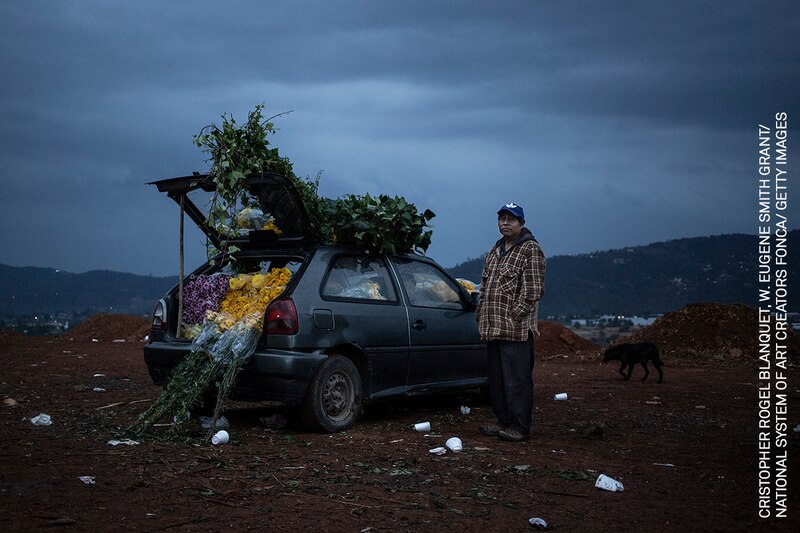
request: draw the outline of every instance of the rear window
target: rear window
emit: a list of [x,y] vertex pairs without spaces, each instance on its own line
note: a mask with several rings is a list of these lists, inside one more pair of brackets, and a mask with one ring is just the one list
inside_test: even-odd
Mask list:
[[[302,224],[303,216],[293,196],[285,186],[273,184],[267,185],[255,184],[248,186],[249,195],[244,204],[240,203],[235,207],[236,216],[223,227],[217,229],[221,236],[232,238],[245,238],[253,231],[270,231],[281,236],[297,236],[303,234],[304,229]],[[199,209],[204,218],[208,220],[214,197],[214,193],[200,189],[195,189],[187,193],[188,199]]]

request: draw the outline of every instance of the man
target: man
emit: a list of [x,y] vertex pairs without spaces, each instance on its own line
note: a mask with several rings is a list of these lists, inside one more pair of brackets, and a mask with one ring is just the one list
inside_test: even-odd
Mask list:
[[546,261],[543,252],[530,230],[526,228],[523,208],[514,202],[501,207],[498,213],[498,227],[502,236],[487,254],[482,275],[479,301],[476,313],[481,337],[487,343],[490,396],[492,408],[497,419],[496,423],[480,427],[481,433],[510,441],[523,441],[530,437],[533,405],[533,361],[535,335],[538,335],[537,322],[538,303],[544,292],[544,276]]

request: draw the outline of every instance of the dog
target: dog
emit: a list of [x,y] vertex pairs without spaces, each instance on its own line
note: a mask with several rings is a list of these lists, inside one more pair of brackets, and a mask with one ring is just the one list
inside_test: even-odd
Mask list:
[[[659,376],[658,383],[662,383],[663,379],[662,362],[656,345],[650,342],[638,343],[621,344],[607,348],[604,352],[603,363],[614,360],[621,361],[621,366],[618,372],[623,376],[625,380],[629,380],[632,374],[634,367],[638,362],[644,369],[645,373],[642,381],[646,380],[649,374],[648,361],[652,361],[653,365],[658,372]],[[628,367],[626,375],[625,368]]]

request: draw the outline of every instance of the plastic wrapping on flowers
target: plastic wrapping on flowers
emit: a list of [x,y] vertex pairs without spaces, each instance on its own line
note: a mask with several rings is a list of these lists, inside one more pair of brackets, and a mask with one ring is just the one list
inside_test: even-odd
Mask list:
[[291,271],[286,268],[273,268],[267,273],[240,274],[234,277],[222,275],[200,276],[190,281],[193,296],[201,301],[187,300],[187,307],[183,318],[185,323],[195,319],[199,308],[204,312],[203,324],[192,324],[193,341],[191,351],[173,371],[168,386],[150,408],[148,408],[126,432],[140,435],[146,432],[164,417],[172,415],[174,422],[169,429],[174,433],[190,416],[190,411],[201,403],[205,394],[217,383],[217,400],[211,426],[212,430],[226,403],[238,373],[254,352],[262,332],[265,312],[270,303],[284,291],[291,277]]

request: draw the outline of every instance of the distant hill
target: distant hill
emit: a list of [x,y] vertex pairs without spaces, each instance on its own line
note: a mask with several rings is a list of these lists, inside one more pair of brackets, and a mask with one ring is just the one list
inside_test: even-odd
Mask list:
[[[703,302],[756,304],[757,239],[754,235],[733,234],[682,239],[641,246],[569,256],[548,257],[545,297],[541,305],[541,317],[566,317],[574,315],[663,313],[679,309],[690,303]],[[177,277],[153,277],[106,271],[97,271],[75,274],[48,268],[0,266],[0,317],[31,314],[80,313],[86,316],[100,312],[149,315],[156,301],[177,282]],[[800,229],[789,233],[790,304],[797,312],[798,269],[800,265]],[[477,258],[448,269],[453,275],[479,282],[483,259]]]
[[177,277],[151,277],[107,271],[93,271],[75,274],[49,268],[25,267],[13,267],[0,264],[0,316],[16,316],[35,313],[51,314],[60,313],[90,313],[105,311],[134,315],[151,313],[156,301],[177,282]]
[[[757,237],[753,235],[731,234],[717,236],[681,239],[640,246],[569,256],[555,256],[548,258],[545,296],[541,303],[540,316],[558,316],[615,314],[638,315],[669,312],[694,302],[741,303],[755,307],[757,296]],[[789,301],[793,311],[797,311],[800,303],[796,298],[800,263],[800,229],[789,232],[788,256],[790,294]],[[479,282],[484,258],[478,258],[460,264],[448,270],[455,276]]]

